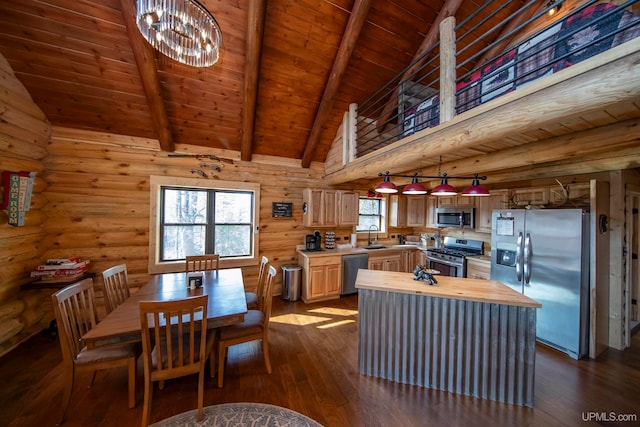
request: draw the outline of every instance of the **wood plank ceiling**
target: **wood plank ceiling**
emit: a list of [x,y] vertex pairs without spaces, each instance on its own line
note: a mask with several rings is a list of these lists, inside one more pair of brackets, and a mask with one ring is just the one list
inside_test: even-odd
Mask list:
[[[213,13],[222,28],[223,42],[219,62],[210,68],[198,69],[179,64],[154,51],[143,39],[135,26],[135,0],[5,0],[0,2],[0,50],[53,125],[156,139],[164,151],[173,152],[179,143],[240,152],[242,160],[250,160],[254,154],[299,159],[306,168],[312,161],[323,162],[349,103],[363,101],[401,71],[430,44],[439,19],[453,14],[460,20],[478,8],[481,1],[455,0],[422,2],[410,0],[375,1],[369,0],[254,0],[250,1],[200,0]],[[498,20],[522,5],[525,1],[515,1],[495,15]],[[495,2],[482,12],[491,16],[503,2]]]

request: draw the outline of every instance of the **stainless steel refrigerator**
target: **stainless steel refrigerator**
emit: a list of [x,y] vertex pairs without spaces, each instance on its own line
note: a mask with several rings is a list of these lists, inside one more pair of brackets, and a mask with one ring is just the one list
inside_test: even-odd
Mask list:
[[537,320],[536,337],[538,341],[565,352],[577,360],[588,353],[589,297],[589,213],[581,209],[544,209],[532,210],[516,209],[512,210],[494,210],[492,216],[491,279],[499,281],[526,295],[542,304],[542,308],[537,310]]

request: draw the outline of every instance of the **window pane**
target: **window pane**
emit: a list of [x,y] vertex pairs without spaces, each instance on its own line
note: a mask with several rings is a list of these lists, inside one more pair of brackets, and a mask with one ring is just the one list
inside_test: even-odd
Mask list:
[[165,261],[184,259],[188,255],[201,255],[205,254],[205,242],[206,226],[164,226],[163,251],[160,258]]
[[357,228],[358,231],[368,231],[370,227],[372,230],[376,230],[376,228],[370,226],[375,225],[376,226],[378,231],[380,230],[380,217],[374,216],[359,216],[359,222]]
[[222,223],[226,224],[241,223],[251,223],[252,219],[252,195],[251,193],[217,192],[216,194],[215,221],[218,224]]
[[215,253],[219,254],[221,257],[232,256],[242,256],[251,254],[251,237],[252,225],[240,225],[236,226],[232,225],[215,225]]
[[165,189],[164,196],[164,223],[175,224],[198,224],[206,223],[207,199],[207,191],[182,190],[176,189]]
[[362,198],[360,201],[359,212],[362,216],[362,214],[376,215],[380,215],[380,207],[381,201],[378,199],[366,199]]
[[356,228],[356,231],[368,231],[369,229],[381,231],[381,207],[382,203],[380,199],[362,198],[359,201],[359,222]]

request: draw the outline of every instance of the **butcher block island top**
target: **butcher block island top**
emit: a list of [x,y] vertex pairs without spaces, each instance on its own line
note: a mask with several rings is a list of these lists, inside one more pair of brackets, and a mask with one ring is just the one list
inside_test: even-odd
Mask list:
[[359,269],[356,281],[356,288],[422,295],[460,300],[481,302],[524,307],[540,308],[541,304],[530,298],[497,281],[443,276],[436,276],[437,285],[428,285],[425,281],[414,280],[414,275],[410,273]]

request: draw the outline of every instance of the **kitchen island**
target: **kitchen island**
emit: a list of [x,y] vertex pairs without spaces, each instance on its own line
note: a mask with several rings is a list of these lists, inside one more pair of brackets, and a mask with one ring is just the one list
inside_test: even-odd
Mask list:
[[437,285],[431,286],[422,281],[416,281],[411,273],[375,271],[360,269],[356,281],[356,287],[359,291],[359,317],[358,321],[359,347],[358,365],[360,373],[404,383],[525,406],[533,407],[536,331],[536,310],[540,304],[497,281],[437,276]]

